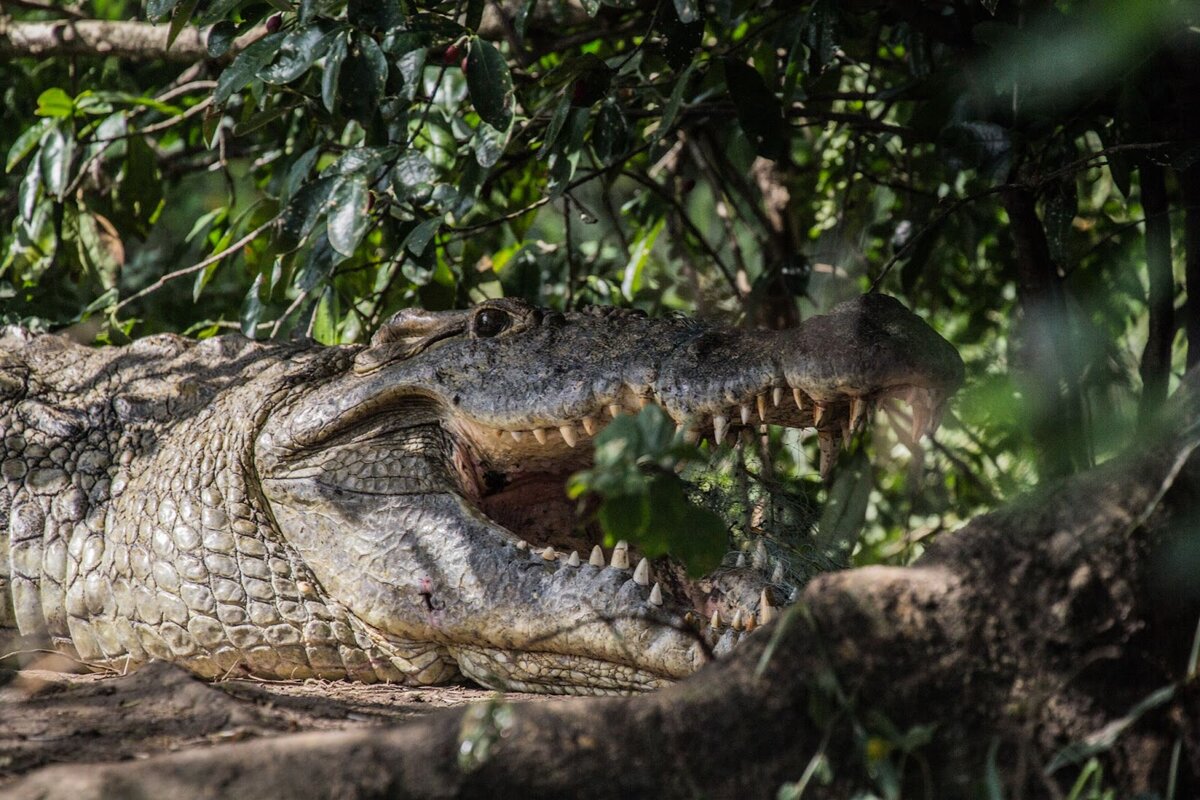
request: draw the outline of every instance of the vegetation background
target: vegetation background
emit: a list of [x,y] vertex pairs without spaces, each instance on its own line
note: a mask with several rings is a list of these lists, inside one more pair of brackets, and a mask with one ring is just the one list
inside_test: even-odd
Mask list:
[[[763,532],[800,572],[841,564],[909,563],[928,538],[1039,483],[1089,468],[1131,441],[1200,352],[1200,11],[1184,0],[815,0],[484,1],[344,0],[0,0],[0,322],[68,332],[85,341],[118,343],[166,330],[203,338],[237,330],[253,338],[310,337],[327,344],[365,341],[386,316],[401,307],[452,308],[504,294],[563,309],[596,303],[638,307],[654,315],[684,311],[749,327],[784,328],[868,289],[897,295],[960,349],[969,381],[923,453],[904,444],[902,411],[884,409],[827,487],[817,479],[815,440],[776,431],[665,490],[660,479],[682,454],[653,416],[609,428],[622,443],[571,488],[605,495],[600,519],[613,535],[653,537],[685,516],[709,537],[699,549],[682,538],[652,543],[703,561],[725,552],[728,529],[679,501],[685,497],[734,514],[734,547]],[[1180,569],[1200,569],[1200,548],[1182,549]],[[644,477],[647,460],[664,469]]]

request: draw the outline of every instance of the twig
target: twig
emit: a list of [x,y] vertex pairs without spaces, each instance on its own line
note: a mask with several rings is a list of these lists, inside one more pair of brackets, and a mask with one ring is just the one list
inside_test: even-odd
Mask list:
[[177,278],[195,273],[224,258],[252,241],[276,222],[276,218],[272,218],[245,236],[224,249],[195,264],[161,276],[158,280],[117,304],[113,309],[113,314],[132,302],[160,289],[168,282]]

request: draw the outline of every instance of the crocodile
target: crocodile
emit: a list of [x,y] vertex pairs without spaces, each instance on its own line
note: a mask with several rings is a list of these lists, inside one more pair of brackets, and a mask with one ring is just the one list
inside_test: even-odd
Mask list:
[[16,631],[24,648],[53,647],[90,666],[125,670],[155,659],[175,662],[206,678],[239,675],[434,684],[466,677],[488,687],[557,693],[620,693],[652,689],[687,676],[787,602],[786,589],[751,565],[733,565],[693,582],[666,556],[649,563],[624,541],[606,550],[563,491],[568,475],[591,464],[595,437],[612,418],[655,403],[689,436],[703,430],[713,445],[763,424],[817,429],[826,472],[839,444],[882,403],[898,397],[912,405],[913,436],[929,432],[964,373],[955,348],[892,297],[869,293],[783,332],[741,330],[681,317],[652,318],[630,310],[596,309],[563,313],[504,298],[456,311],[400,310],[364,345],[323,346],[309,341],[261,342],[233,333],[197,341],[169,333],[150,336],[124,346],[87,347],[60,336],[7,328],[0,343],[0,627]]

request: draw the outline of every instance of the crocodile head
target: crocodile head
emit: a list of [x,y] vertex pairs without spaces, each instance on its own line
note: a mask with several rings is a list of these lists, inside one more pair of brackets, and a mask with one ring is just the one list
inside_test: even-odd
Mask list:
[[615,416],[655,403],[686,433],[720,440],[761,424],[817,428],[825,470],[841,436],[859,425],[874,404],[892,397],[910,402],[917,435],[935,424],[944,402],[962,381],[962,364],[954,348],[892,298],[868,294],[785,332],[735,330],[681,318],[650,319],[638,313],[608,309],[562,314],[510,299],[490,301],[463,312],[400,311],[344,371],[276,407],[258,435],[255,461],[273,517],[329,594],[384,642],[394,643],[411,663],[414,680],[438,681],[458,670],[491,687],[584,693],[644,689],[687,675],[707,659],[710,649],[687,622],[708,619],[716,607],[764,620],[784,599],[767,578],[750,569],[694,585],[667,561],[645,564],[623,544],[606,554],[580,525],[564,490],[567,476],[591,463],[594,436]]

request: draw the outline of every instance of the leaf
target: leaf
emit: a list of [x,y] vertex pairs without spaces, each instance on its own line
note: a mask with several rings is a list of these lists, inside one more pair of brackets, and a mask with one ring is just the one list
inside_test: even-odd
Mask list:
[[35,148],[49,126],[53,123],[49,120],[43,120],[27,128],[19,135],[10,148],[7,155],[5,171],[9,174]]
[[[675,5],[677,15],[666,13],[660,29],[665,40],[663,50],[663,54],[672,70],[678,71],[687,67],[692,63],[695,52],[701,44],[704,30],[704,23],[695,17],[691,20],[684,20],[678,11],[680,3],[677,1]],[[694,2],[692,8],[695,13]]]
[[555,110],[547,127],[545,137],[541,151],[543,157],[547,155],[552,151],[565,122],[572,108],[570,95],[565,95],[559,103]]
[[699,10],[697,0],[674,0],[674,7],[680,22],[687,24],[693,23],[699,19]]
[[243,334],[252,339],[256,338],[258,323],[264,310],[264,306],[260,298],[260,289],[264,277],[261,273],[256,276],[252,285],[243,300],[239,316],[240,325]]
[[651,514],[650,497],[648,493],[627,495],[619,495],[607,498],[602,502],[598,514],[598,519],[607,537],[614,540],[627,539],[639,541],[650,522]]
[[628,125],[624,115],[617,104],[611,100],[605,102],[598,112],[592,135],[592,144],[598,158],[606,165],[614,162],[626,153],[629,147],[629,134]]
[[402,246],[406,248],[415,256],[421,256],[443,222],[442,218],[434,217],[423,221],[414,228],[405,239]]
[[758,155],[777,161],[786,154],[788,134],[780,101],[768,87],[757,70],[736,59],[729,58],[724,61],[727,89],[736,111],[739,123]]
[[35,115],[45,117],[67,118],[73,115],[75,106],[73,99],[63,89],[55,87],[43,91],[38,99],[38,104]]
[[665,219],[660,219],[647,232],[636,241],[630,249],[630,257],[624,271],[621,287],[622,295],[631,302],[641,287],[645,265],[651,253],[655,243],[664,226]]
[[834,60],[838,47],[836,42],[837,32],[837,6],[835,0],[817,0],[811,8],[806,19],[803,35],[803,39],[810,52],[811,71],[819,74]]
[[414,190],[433,184],[437,179],[437,172],[432,163],[422,154],[416,151],[410,151],[397,159],[391,171],[391,177],[393,188],[398,198],[402,200],[407,199]]
[[942,147],[948,151],[947,161],[951,168],[959,170],[974,169],[984,178],[994,182],[1005,178],[1009,170],[1013,153],[1011,135],[1007,129],[995,123],[979,121],[963,121],[943,127],[940,138]]
[[292,249],[304,243],[328,210],[327,203],[337,178],[325,176],[301,187],[287,205],[282,213],[279,231],[280,244],[283,249]]
[[210,58],[217,59],[223,57],[230,50],[237,35],[237,26],[225,19],[213,25],[206,38],[206,49]]
[[696,69],[694,62],[680,75],[664,108],[659,126],[656,132],[659,137],[668,135],[674,127],[677,118],[682,104],[683,96],[690,80]]
[[199,26],[211,25],[225,19],[233,9],[244,2],[244,0],[214,0],[195,22]]
[[183,0],[183,4],[176,9],[171,21],[169,28],[167,40],[167,49],[168,51],[192,16],[198,3],[198,0]]
[[40,197],[41,179],[41,171],[40,160],[35,159],[29,165],[20,183],[18,190],[18,209],[20,213],[20,218],[27,223],[32,221]]
[[474,37],[471,41],[467,62],[467,84],[472,103],[481,119],[499,130],[506,130],[511,120],[512,81],[506,62],[498,50],[487,41]]
[[151,20],[158,21],[162,20],[177,5],[180,0],[147,0],[146,5],[146,14]]
[[340,343],[337,328],[338,315],[337,302],[337,295],[332,286],[327,286],[321,294],[314,313],[312,332],[314,339],[322,344],[333,345]]
[[1110,750],[1124,732],[1137,722],[1145,714],[1171,701],[1176,695],[1177,687],[1173,684],[1157,689],[1138,703],[1124,716],[1109,723],[1080,741],[1070,743],[1055,754],[1044,770],[1046,775],[1050,775],[1065,766],[1080,763],[1096,755]]
[[354,253],[369,226],[370,216],[368,212],[369,192],[367,176],[361,173],[354,173],[343,177],[335,184],[330,196],[327,229],[330,244],[336,252],[348,257]]
[[476,129],[473,140],[475,158],[479,165],[485,168],[489,168],[495,165],[503,154],[509,142],[511,133],[511,125],[508,129],[499,130],[487,124],[482,124]]
[[288,168],[280,193],[279,199],[281,204],[286,205],[290,199],[307,178],[311,172],[321,152],[321,145],[317,144],[310,148],[298,157],[293,162]]
[[276,59],[258,72],[258,77],[267,83],[274,85],[283,85],[291,82],[303,75],[322,54],[327,33],[317,23],[291,31],[287,34],[280,47]]
[[527,29],[529,21],[533,18],[536,8],[538,0],[525,0],[515,17],[514,24],[514,29],[519,42],[524,43]]
[[49,131],[43,141],[39,156],[42,183],[49,195],[61,200],[69,182],[69,174],[74,151],[74,141],[56,126]]
[[342,67],[348,52],[348,32],[338,33],[330,46],[325,59],[322,80],[322,102],[329,113],[335,113],[338,86]]
[[388,72],[388,65],[386,57],[374,39],[364,34],[355,34],[353,44],[343,64],[338,79],[338,92],[340,99],[340,109],[349,117],[366,125],[376,111],[383,93]]
[[276,54],[281,46],[287,33],[280,31],[265,36],[247,47],[234,60],[221,74],[213,95],[213,102],[217,107],[224,105],[234,93],[243,89]]

